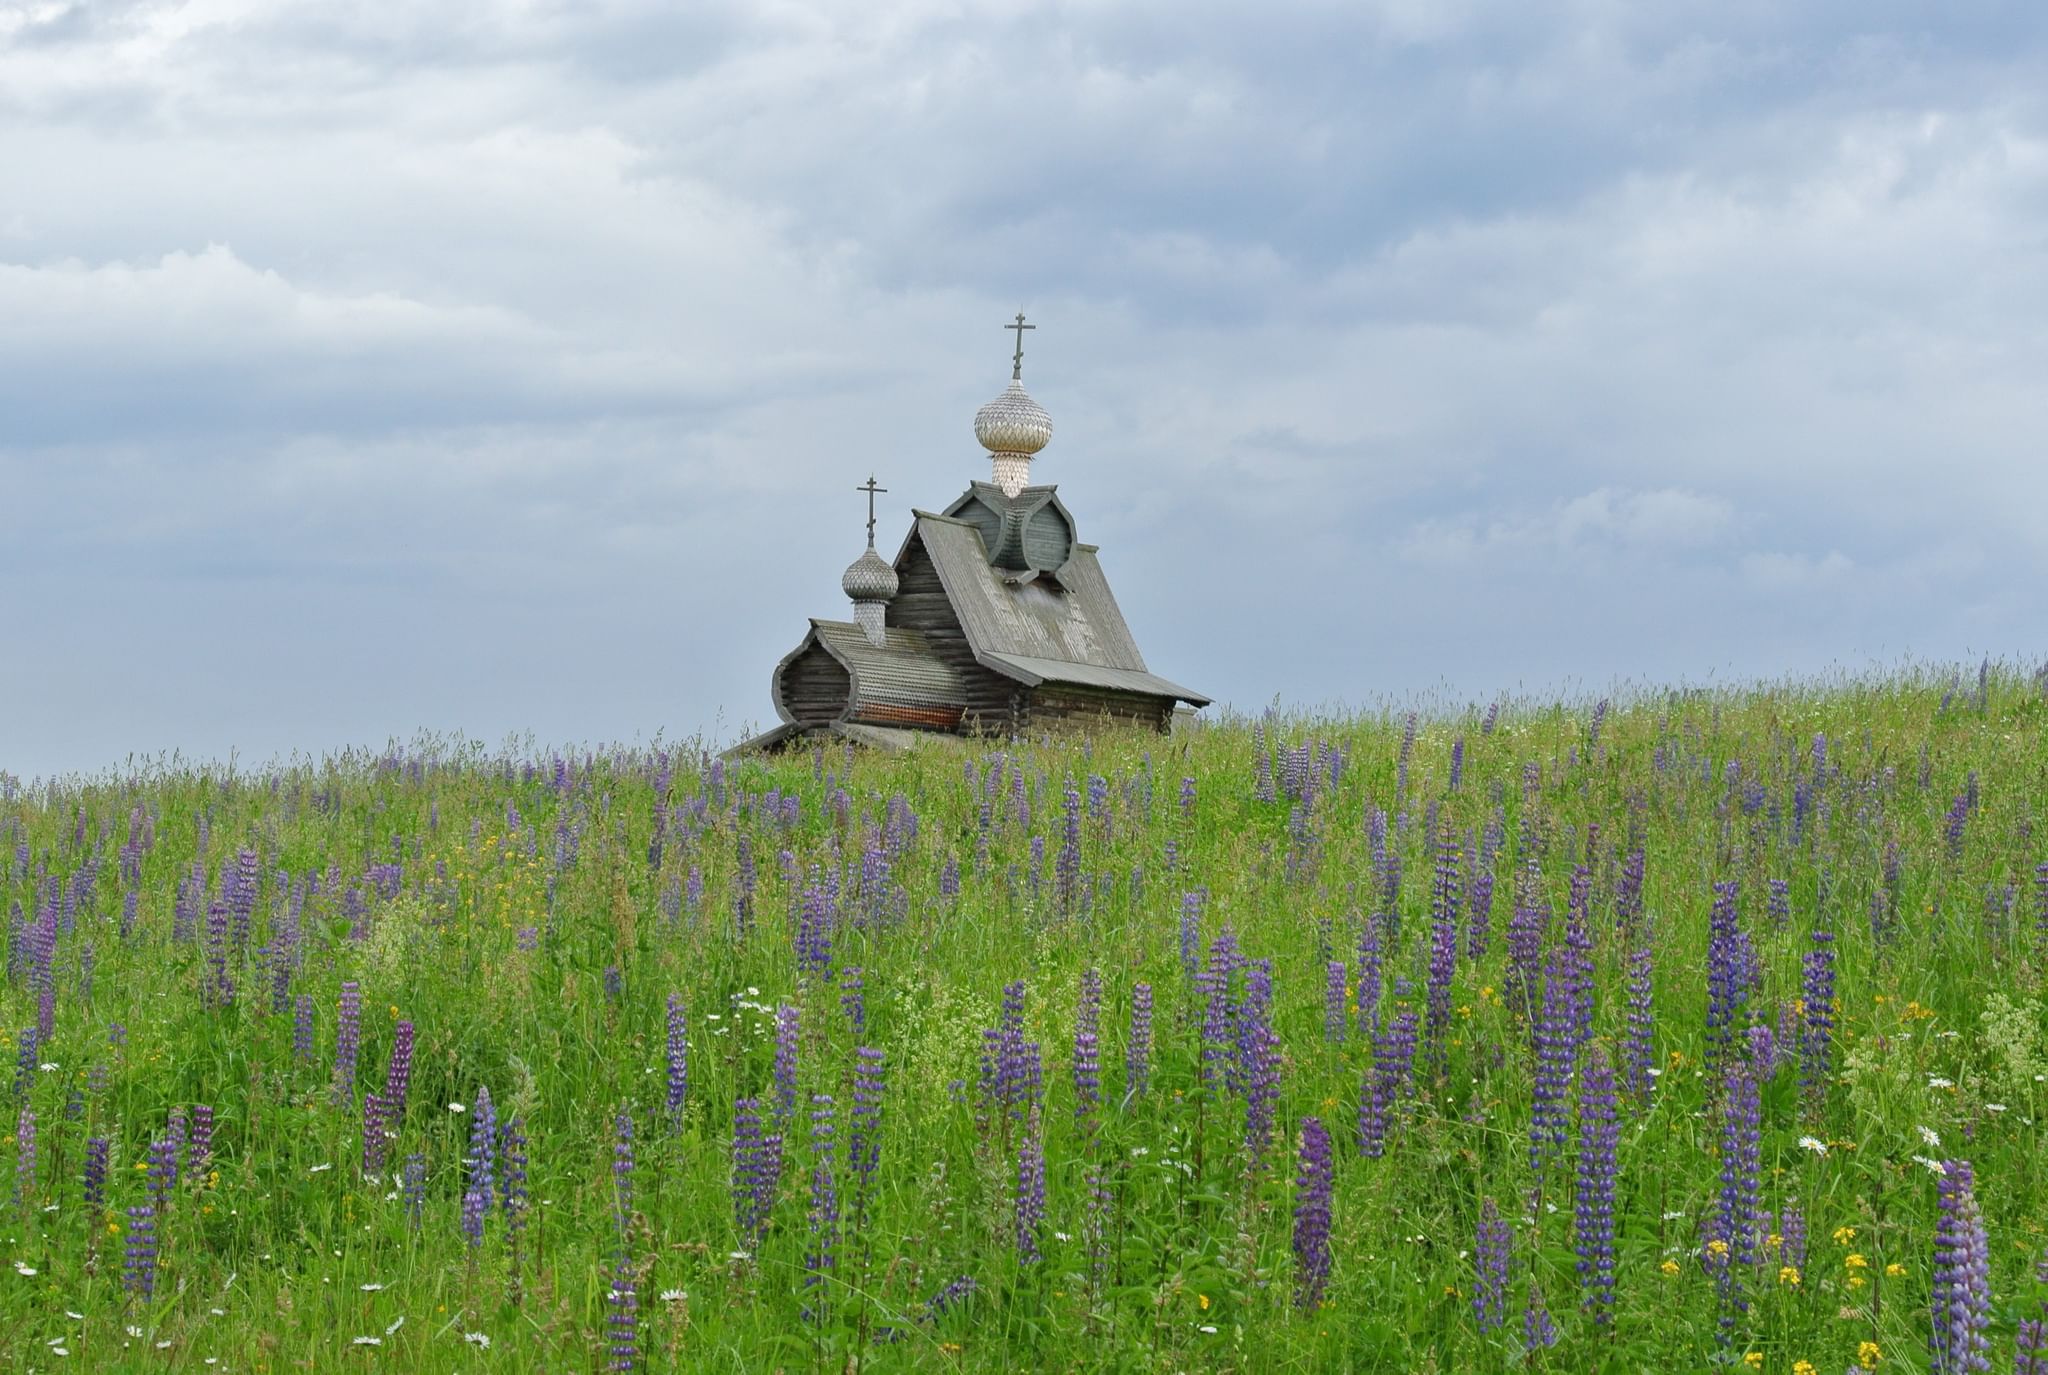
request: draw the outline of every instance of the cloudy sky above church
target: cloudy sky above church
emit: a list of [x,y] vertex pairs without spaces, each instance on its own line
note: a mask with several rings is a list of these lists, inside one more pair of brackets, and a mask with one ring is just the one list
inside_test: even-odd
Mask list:
[[815,615],[844,616],[837,575],[862,544],[869,471],[886,485],[884,544],[987,470],[970,419],[1008,379],[1009,316],[1031,315],[1024,379],[1057,426],[1034,476],[1059,484],[1154,669],[1239,707],[1481,702],[1501,691],[1580,694],[1962,661],[2040,662],[2048,547],[2048,7],[2017,3],[1325,3],[568,3],[0,2],[0,770],[96,769],[167,750],[252,761],[435,730],[554,743],[734,737],[769,716],[767,673]]

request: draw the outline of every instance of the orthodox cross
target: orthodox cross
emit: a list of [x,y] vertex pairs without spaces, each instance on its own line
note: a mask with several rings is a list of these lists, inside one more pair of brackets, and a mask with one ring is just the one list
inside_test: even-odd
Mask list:
[[1036,329],[1035,325],[1025,323],[1025,315],[1020,311],[1015,318],[1015,323],[1003,327],[1016,332],[1016,346],[1013,358],[1013,381],[1021,380],[1022,331]]
[[876,521],[874,499],[877,494],[886,493],[889,489],[878,487],[875,477],[871,474],[866,484],[854,489],[868,494],[868,512],[867,529],[868,545],[871,550],[874,546]]

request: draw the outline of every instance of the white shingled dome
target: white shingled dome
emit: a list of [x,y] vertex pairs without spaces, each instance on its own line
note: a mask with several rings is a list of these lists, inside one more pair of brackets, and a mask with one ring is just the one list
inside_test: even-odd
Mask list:
[[842,578],[842,590],[854,602],[871,601],[887,601],[894,598],[899,588],[899,580],[892,567],[878,555],[872,546],[847,568]]
[[1020,381],[1012,380],[1002,394],[982,407],[975,417],[976,438],[991,454],[1035,455],[1048,444],[1052,435],[1052,424],[1048,415],[1024,390]]

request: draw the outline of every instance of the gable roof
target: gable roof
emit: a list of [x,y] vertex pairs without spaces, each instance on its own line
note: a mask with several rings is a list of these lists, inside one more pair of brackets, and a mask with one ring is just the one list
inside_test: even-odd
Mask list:
[[1173,697],[1201,707],[1208,699],[1149,672],[1108,585],[1092,545],[1076,544],[1067,563],[1050,575],[1058,589],[1039,585],[1039,579],[1020,579],[991,566],[980,530],[969,522],[921,510],[895,561],[900,573],[914,540],[923,542],[978,663],[1028,685],[1057,682]]

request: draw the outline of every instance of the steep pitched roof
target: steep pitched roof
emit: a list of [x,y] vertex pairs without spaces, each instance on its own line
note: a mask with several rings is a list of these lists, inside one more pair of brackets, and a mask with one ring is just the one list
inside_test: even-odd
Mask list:
[[1208,699],[1149,672],[1103,574],[1093,545],[1075,544],[1067,563],[1048,575],[1054,586],[1039,585],[1044,575],[1011,572],[991,566],[980,529],[969,522],[920,510],[896,562],[900,571],[913,539],[923,541],[976,660],[986,667],[1027,684],[1057,682],[1173,697],[1201,707]]

